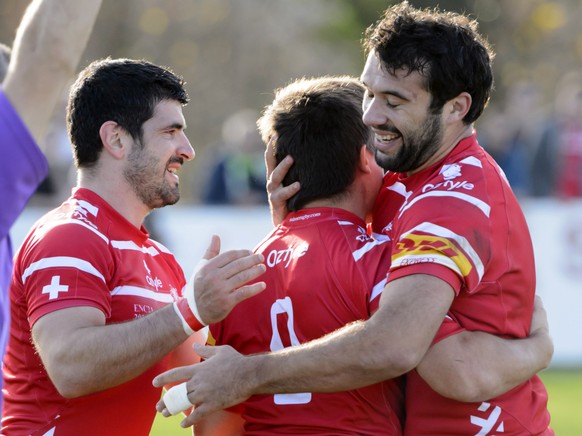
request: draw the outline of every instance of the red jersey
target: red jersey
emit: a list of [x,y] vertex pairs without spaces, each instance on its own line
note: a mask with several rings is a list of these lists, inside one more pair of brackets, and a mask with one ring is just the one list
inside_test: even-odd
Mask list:
[[[367,319],[377,309],[379,298],[385,284],[391,249],[386,241],[377,241],[367,235],[364,221],[344,210],[329,208],[311,208],[290,214],[269,236],[258,245],[256,252],[264,254],[267,272],[259,278],[267,284],[266,290],[256,296],[237,305],[224,321],[210,326],[210,332],[217,345],[229,344],[244,354],[272,351],[299,344],[318,338],[356,320]],[[390,381],[351,391],[334,393],[302,393],[253,396],[243,404],[246,435],[298,434],[357,435],[401,435],[401,424],[398,417],[402,403],[399,381]]]
[[[457,293],[449,311],[464,329],[482,331],[509,338],[522,338],[528,335],[533,308],[535,289],[534,255],[528,227],[520,207],[503,173],[493,159],[479,146],[474,135],[462,140],[444,160],[408,178],[396,173],[387,174],[374,211],[374,232],[384,232],[393,242],[389,280],[419,273],[433,275],[449,283]],[[405,434],[414,435],[438,434],[443,435],[488,435],[497,434],[516,435],[553,434],[548,428],[550,418],[547,408],[547,393],[540,379],[536,376],[502,396],[483,403],[462,403],[445,398],[432,391],[414,370],[407,378]]]
[[156,414],[155,405],[161,394],[161,390],[152,386],[152,378],[169,367],[164,359],[133,380],[108,390],[73,399],[63,398],[51,382],[40,359],[31,343],[31,329],[35,322],[44,315],[64,308],[84,306],[96,307],[105,314],[107,324],[117,323],[143,316],[174,301],[185,284],[183,272],[171,253],[163,246],[151,240],[145,228],[138,229],[93,192],[78,188],[60,207],[48,213],[35,224],[16,256],[10,291],[12,324],[7,353],[4,362],[5,401],[2,420],[3,434],[62,435],[148,435]]

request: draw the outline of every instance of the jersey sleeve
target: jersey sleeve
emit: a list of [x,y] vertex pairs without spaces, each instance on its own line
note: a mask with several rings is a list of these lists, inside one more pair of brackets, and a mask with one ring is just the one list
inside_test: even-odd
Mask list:
[[[108,285],[114,272],[114,262],[108,244],[103,235],[91,230],[80,224],[60,224],[46,231],[41,228],[26,241],[20,254],[19,267],[20,277],[15,278],[20,281],[28,307],[28,315],[31,326],[42,316],[53,311],[76,306],[90,306],[101,310],[108,318],[111,313],[111,294]],[[83,240],[83,245],[70,242]]]
[[409,200],[402,209],[395,221],[395,233],[397,237],[394,242],[390,278],[394,279],[416,273],[429,274],[440,278],[450,284],[457,294],[462,287],[469,293],[474,292],[481,280],[491,253],[490,207],[483,188],[482,171],[466,164],[463,168],[465,180],[439,186],[439,179],[428,182],[418,195]]

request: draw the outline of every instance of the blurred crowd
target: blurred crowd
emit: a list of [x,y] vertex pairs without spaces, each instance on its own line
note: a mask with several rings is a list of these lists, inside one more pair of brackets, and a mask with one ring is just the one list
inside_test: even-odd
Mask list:
[[[556,86],[553,107],[543,106],[541,92],[533,82],[525,80],[517,82],[487,108],[477,127],[479,142],[497,161],[519,198],[542,197],[552,197],[562,199],[582,198],[582,73],[576,71],[565,74]],[[244,108],[228,116],[222,125],[221,137],[204,147],[199,168],[199,175],[187,191],[192,193],[191,197],[183,199],[184,203],[198,203],[210,205],[263,205],[267,203],[265,188],[264,146],[256,128],[256,121],[259,115],[259,110]],[[47,153],[51,166],[50,175],[39,189],[36,201],[55,203],[66,197],[70,186],[74,184],[71,154],[63,122],[64,110],[55,112],[53,126],[47,137]]]
[[[225,0],[176,1],[130,0],[122,2],[105,1],[96,26],[96,33],[85,54],[83,62],[104,56],[142,58],[173,68],[186,79],[188,92],[197,101],[185,110],[189,137],[197,153],[197,159],[181,172],[183,204],[264,204],[263,145],[256,134],[254,121],[260,109],[271,100],[271,90],[296,77],[331,74],[360,74],[362,62],[359,40],[364,29],[390,1],[313,0],[298,7],[294,2],[253,0],[242,3]],[[505,172],[516,193],[521,197],[582,198],[581,78],[576,69],[582,58],[582,35],[579,31],[582,4],[576,0],[515,0],[509,3],[498,0],[443,0],[439,3],[442,8],[470,12],[497,51],[494,63],[496,83],[491,102],[477,126],[480,143],[493,155]],[[34,201],[54,205],[66,197],[72,184],[71,155],[64,125],[63,109],[55,114],[53,128],[46,139],[51,172]],[[26,2],[7,0],[0,3],[0,41],[9,43]],[[422,7],[435,5],[431,0],[410,0],[414,4]]]
[[564,75],[560,82],[556,84],[554,106],[547,108],[542,105],[541,93],[532,82],[525,81],[519,82],[509,89],[499,105],[487,108],[485,117],[478,127],[479,140],[500,165],[514,190],[519,197],[556,197],[562,199],[582,198],[582,73],[572,72]]

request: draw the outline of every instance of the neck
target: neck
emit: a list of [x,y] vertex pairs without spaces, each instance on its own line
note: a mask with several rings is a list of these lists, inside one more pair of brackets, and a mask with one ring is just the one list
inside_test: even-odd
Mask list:
[[345,210],[354,214],[364,220],[366,219],[366,216],[370,207],[363,202],[364,195],[354,195],[354,192],[349,191],[348,192],[332,198],[319,199],[306,203],[302,209],[321,207],[335,208]]
[[449,131],[451,132],[446,133],[438,150],[427,162],[418,168],[407,173],[408,176],[419,172],[429,167],[443,159],[450,153],[461,140],[471,136],[473,133],[473,125],[466,125],[462,124],[459,128]]
[[133,190],[124,179],[120,181],[119,177],[112,177],[108,178],[100,174],[90,175],[79,169],[77,186],[83,188],[93,191],[102,198],[119,213],[136,227],[140,228],[146,216],[151,211],[135,194]]

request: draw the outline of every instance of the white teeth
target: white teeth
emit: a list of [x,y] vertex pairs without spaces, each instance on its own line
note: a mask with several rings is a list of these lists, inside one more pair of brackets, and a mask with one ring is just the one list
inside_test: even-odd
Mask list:
[[173,169],[168,168],[170,169],[167,169],[167,171],[173,174],[176,174],[176,169],[172,168]]
[[382,141],[391,141],[397,138],[399,136],[397,135],[377,135],[378,139]]

